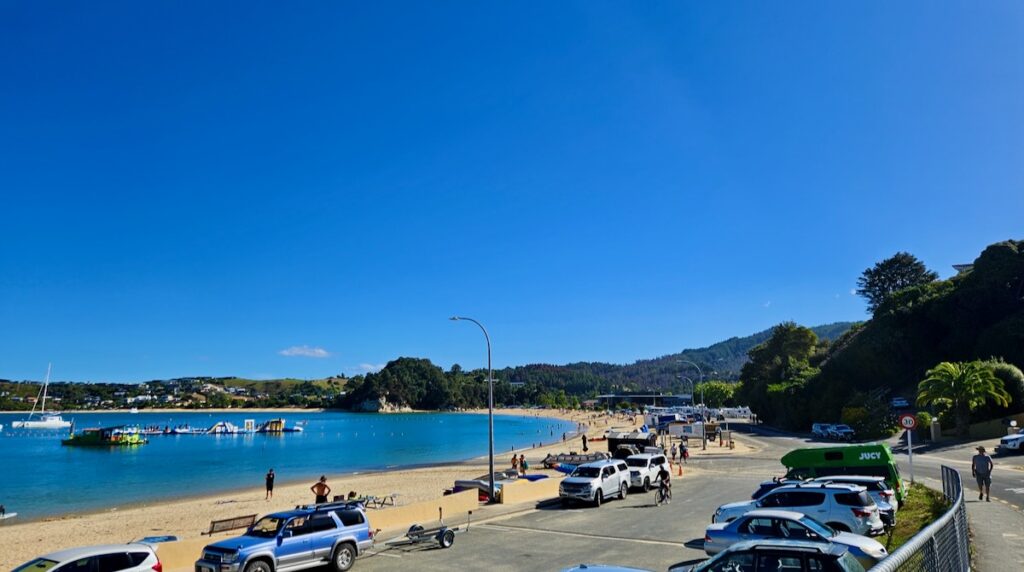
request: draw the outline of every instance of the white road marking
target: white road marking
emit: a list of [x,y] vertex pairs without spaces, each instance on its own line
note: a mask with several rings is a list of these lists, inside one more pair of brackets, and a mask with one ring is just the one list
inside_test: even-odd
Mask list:
[[684,547],[683,543],[678,542],[638,539],[632,539],[610,536],[562,531],[540,530],[522,527],[497,525],[491,524],[483,524],[479,527],[508,532],[519,532],[534,533],[548,535],[552,534],[590,539],[595,539],[615,541],[637,544],[657,545],[677,547]]

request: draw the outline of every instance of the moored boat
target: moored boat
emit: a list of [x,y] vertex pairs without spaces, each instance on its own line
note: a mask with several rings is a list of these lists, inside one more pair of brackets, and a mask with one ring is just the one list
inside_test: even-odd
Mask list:
[[78,433],[73,433],[69,438],[61,440],[63,445],[72,446],[82,446],[113,447],[142,445],[148,442],[141,434],[139,428],[127,426],[117,426],[105,428],[87,428]]
[[60,429],[72,427],[71,421],[66,421],[56,412],[46,413],[45,408],[48,384],[51,370],[49,365],[44,383],[37,397],[37,403],[41,403],[41,407],[38,419],[33,419],[35,412],[35,404],[29,415],[25,420],[15,421],[11,424],[13,429]]

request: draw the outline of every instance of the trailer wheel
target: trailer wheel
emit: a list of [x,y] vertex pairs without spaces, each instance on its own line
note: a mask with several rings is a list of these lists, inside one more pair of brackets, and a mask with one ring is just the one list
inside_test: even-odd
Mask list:
[[409,528],[407,532],[407,536],[412,536],[424,530],[423,526],[415,524]]
[[445,549],[450,547],[453,545],[455,538],[455,531],[448,529],[443,532],[441,536],[439,541],[440,547]]

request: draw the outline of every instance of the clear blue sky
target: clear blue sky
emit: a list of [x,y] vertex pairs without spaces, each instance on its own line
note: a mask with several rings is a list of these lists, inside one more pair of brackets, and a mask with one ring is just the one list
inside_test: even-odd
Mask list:
[[1024,4],[1016,2],[913,3],[481,2],[234,2],[28,2],[0,4],[0,378],[39,380],[52,360],[55,379],[129,381],[202,374],[310,378],[375,367],[399,356],[427,357],[441,365],[485,366],[483,338],[471,324],[447,321],[453,313],[476,317],[492,330],[495,366],[584,360],[630,362],[757,331],[787,319],[809,325],[866,318],[864,303],[850,293],[861,270],[901,249],[915,254],[945,277],[991,242],[1022,236],[1024,202]]

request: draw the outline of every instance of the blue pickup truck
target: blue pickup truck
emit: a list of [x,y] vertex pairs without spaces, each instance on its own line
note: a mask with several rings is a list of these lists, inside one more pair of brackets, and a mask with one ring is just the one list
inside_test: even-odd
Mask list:
[[357,556],[373,545],[373,535],[362,505],[347,503],[333,503],[298,508],[294,510],[269,514],[260,519],[241,536],[220,541],[206,546],[200,559],[195,562],[195,572],[285,572],[329,565],[338,572],[344,572],[352,567]]

